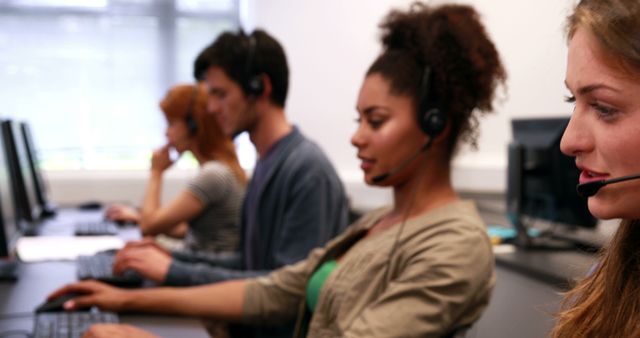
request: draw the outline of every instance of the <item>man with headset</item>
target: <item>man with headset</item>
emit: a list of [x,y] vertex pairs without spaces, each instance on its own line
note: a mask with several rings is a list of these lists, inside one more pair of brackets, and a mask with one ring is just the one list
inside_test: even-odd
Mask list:
[[[313,248],[321,246],[342,231],[347,226],[348,204],[343,187],[332,165],[318,146],[304,137],[299,130],[288,122],[284,109],[288,88],[289,71],[285,54],[281,45],[265,31],[257,30],[250,34],[225,32],[198,55],[194,65],[194,75],[198,80],[205,81],[209,88],[209,112],[215,114],[224,132],[235,137],[242,132],[247,131],[259,155],[243,204],[241,216],[241,249],[237,255],[211,256],[195,253],[174,253],[170,264],[157,264],[162,259],[157,251],[147,245],[144,255],[133,247],[123,250],[116,264],[116,270],[127,269],[126,256],[147,257],[157,263],[147,264],[149,271],[138,271],[147,277],[167,285],[180,286],[196,285],[264,275],[277,268],[304,259]],[[260,327],[242,328],[242,332],[235,332],[234,336],[275,337],[291,337],[292,325],[276,327]],[[164,265],[154,271],[153,265]]]

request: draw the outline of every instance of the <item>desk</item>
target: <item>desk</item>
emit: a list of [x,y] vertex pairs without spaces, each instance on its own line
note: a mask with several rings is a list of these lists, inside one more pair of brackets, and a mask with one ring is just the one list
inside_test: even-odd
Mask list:
[[[597,259],[596,255],[576,251],[524,250],[516,248],[515,252],[496,254],[496,271],[497,281],[488,307],[467,337],[480,338],[531,338],[548,337],[551,330],[555,324],[554,314],[559,310],[559,305],[562,299],[562,294],[575,280],[584,276]],[[481,209],[481,215],[487,224],[509,224],[503,211],[498,213],[491,208],[486,210]],[[504,205],[504,201],[500,200],[497,204]]]
[[[65,284],[76,281],[75,262],[47,262],[45,263],[38,263],[20,264],[19,269],[19,281],[14,283],[0,283],[0,315],[29,313],[41,303],[50,292]],[[167,337],[209,337],[199,319],[149,315],[120,315],[121,322],[129,324],[146,329],[154,333]],[[0,320],[0,332],[11,330],[26,330],[30,332],[33,326],[33,317],[22,317],[21,318]]]
[[[18,269],[20,279],[16,282],[8,282],[0,283],[0,316],[11,314],[26,314],[20,318],[8,319],[0,319],[0,333],[10,330],[24,330],[31,332],[33,328],[33,317],[25,315],[33,311],[35,307],[43,302],[49,293],[66,284],[76,281],[76,270],[74,261],[66,261],[62,262],[21,263]],[[140,327],[163,337],[209,337],[201,321],[197,319],[154,315],[120,315],[120,322]],[[47,234],[59,234],[72,232],[71,227],[64,227],[51,221],[44,230]],[[131,229],[123,230],[122,237],[127,238],[134,236]]]
[[496,254],[496,268],[497,282],[489,306],[481,318],[474,327],[475,333],[468,336],[476,338],[527,338],[548,337],[555,323],[554,315],[558,310],[562,297],[561,293],[569,288],[575,280],[585,275],[589,269],[596,261],[596,255],[572,251],[529,251],[517,249],[512,253]]
[[496,254],[496,265],[535,279],[559,289],[566,290],[572,287],[577,278],[583,277],[596,262],[596,255],[574,251],[547,251],[525,250],[517,249],[514,253]]

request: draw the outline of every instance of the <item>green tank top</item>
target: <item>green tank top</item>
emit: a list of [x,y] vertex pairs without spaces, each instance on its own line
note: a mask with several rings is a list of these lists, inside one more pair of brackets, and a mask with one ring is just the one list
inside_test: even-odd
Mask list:
[[329,275],[334,271],[337,266],[336,260],[329,260],[322,264],[319,269],[316,270],[310,278],[306,288],[307,302],[309,309],[312,313],[314,312],[320,293],[325,282]]

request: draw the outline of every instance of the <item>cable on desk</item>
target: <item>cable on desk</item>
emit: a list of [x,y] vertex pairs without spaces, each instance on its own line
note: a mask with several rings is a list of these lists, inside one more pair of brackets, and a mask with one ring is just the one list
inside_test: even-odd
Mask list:
[[[32,312],[21,312],[19,313],[14,313],[4,314],[0,314],[0,320],[15,319],[19,318],[23,318],[34,317],[36,313]],[[0,337],[2,337],[1,334]]]
[[16,336],[21,336],[25,337],[30,338],[32,337],[32,333],[30,331],[26,330],[8,330],[10,331],[0,332],[0,338]]

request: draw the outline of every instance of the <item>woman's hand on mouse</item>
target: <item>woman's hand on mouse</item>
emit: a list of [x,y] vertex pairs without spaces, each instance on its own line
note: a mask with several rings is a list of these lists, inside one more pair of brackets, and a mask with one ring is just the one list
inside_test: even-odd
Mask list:
[[74,310],[96,306],[103,310],[118,312],[126,309],[126,302],[129,298],[128,291],[113,287],[103,283],[95,281],[84,281],[67,285],[55,291],[47,298],[51,300],[71,292],[79,295],[67,301],[63,304],[64,310]]
[[159,337],[148,332],[129,325],[121,324],[94,324],[84,333],[83,338],[156,338]]

